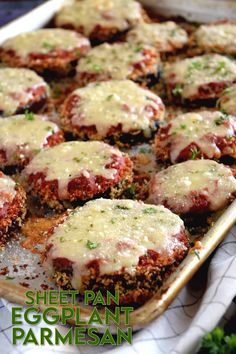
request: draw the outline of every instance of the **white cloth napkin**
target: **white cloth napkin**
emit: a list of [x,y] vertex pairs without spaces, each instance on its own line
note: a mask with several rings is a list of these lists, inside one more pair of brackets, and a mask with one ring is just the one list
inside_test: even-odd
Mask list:
[[[210,331],[223,320],[227,320],[231,313],[236,310],[236,306],[233,302],[236,292],[236,227],[234,227],[226,238],[220,245],[212,258],[208,270],[205,265],[201,270],[201,274],[188,284],[165,312],[164,314],[144,329],[134,335],[132,345],[124,345],[120,347],[103,346],[103,347],[82,346],[78,347],[65,345],[57,346],[36,347],[33,345],[13,347],[11,343],[11,335],[12,329],[10,312],[12,304],[3,301],[4,305],[0,306],[0,350],[1,354],[14,354],[18,353],[37,354],[64,353],[62,354],[96,354],[100,353],[113,354],[194,354],[198,349],[201,339],[205,333]],[[204,272],[209,272],[206,274],[207,284],[204,280]],[[34,331],[36,334],[40,327],[34,327]],[[60,326],[62,332],[67,329]],[[47,327],[42,322],[41,327]]]

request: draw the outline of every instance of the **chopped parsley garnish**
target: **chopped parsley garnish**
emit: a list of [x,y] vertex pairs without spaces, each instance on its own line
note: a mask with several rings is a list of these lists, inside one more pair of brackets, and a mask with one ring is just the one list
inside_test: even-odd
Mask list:
[[53,128],[51,126],[47,126],[45,129],[47,130],[45,131],[49,131],[53,132]]
[[88,249],[93,250],[91,249],[96,249],[100,244],[99,243],[88,240],[87,241],[86,245]]
[[202,69],[202,63],[199,61],[193,61],[189,67],[190,71],[191,70],[195,69],[198,70]]
[[230,87],[228,87],[223,90],[223,94],[226,94],[232,92],[233,88],[231,85]]
[[116,208],[122,210],[130,210],[130,208],[122,205],[117,205]]
[[228,115],[222,112],[221,116],[215,119],[215,121],[214,121],[217,126],[221,125],[222,124],[226,121],[228,120]]
[[74,157],[73,160],[74,161],[78,163],[81,162],[81,159],[77,157]]
[[99,71],[101,71],[102,67],[101,66],[97,64],[93,64],[92,69],[98,72]]
[[139,150],[139,152],[144,154],[149,153],[151,153],[151,149],[148,147],[141,147]]
[[28,121],[33,121],[34,119],[34,114],[33,113],[28,111],[27,109],[25,112],[25,119],[30,120]]
[[44,48],[49,49],[51,50],[55,48],[55,45],[53,45],[46,41],[44,41],[42,45]]
[[173,95],[176,96],[181,94],[183,90],[182,86],[180,85],[182,84],[177,84],[173,90],[172,91]]
[[65,238],[64,237],[60,237],[60,243],[64,243],[65,242]]
[[174,29],[170,31],[170,36],[172,37],[176,36],[177,32],[177,31],[178,30]]
[[155,208],[151,207],[144,209],[143,212],[145,214],[153,214],[157,213],[157,210]]
[[216,68],[214,73],[217,73],[223,70],[221,69],[225,69],[226,65],[226,62],[221,60],[222,61],[219,61]]
[[181,124],[180,127],[182,129],[186,129],[187,125],[186,127],[186,124]]
[[137,52],[141,52],[143,49],[143,47],[141,46],[139,46],[135,48],[134,51]]
[[187,78],[190,78],[192,75],[194,71],[203,69],[203,66],[201,62],[199,61],[194,61],[188,66],[187,71]]
[[127,188],[126,193],[130,198],[131,196],[131,198],[135,196],[135,191],[136,189],[134,184],[131,185]]
[[7,276],[6,275],[5,280],[12,280],[16,278],[11,276]]
[[106,100],[109,101],[112,99],[113,95],[114,94],[111,94],[107,96]]
[[196,148],[192,148],[191,151],[191,159],[194,160],[195,160],[199,153],[198,149]]
[[90,64],[92,62],[92,58],[90,57],[88,57],[85,59],[87,64]]

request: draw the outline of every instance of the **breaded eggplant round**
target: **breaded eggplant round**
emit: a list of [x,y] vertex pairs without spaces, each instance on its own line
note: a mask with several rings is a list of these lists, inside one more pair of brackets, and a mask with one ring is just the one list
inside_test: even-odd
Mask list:
[[11,177],[5,175],[0,170],[0,246],[4,245],[11,231],[13,231],[15,227],[19,226],[26,213],[26,196],[25,192],[22,187],[17,184]]
[[40,152],[35,156],[22,172],[22,180],[27,189],[32,195],[40,198],[42,203],[46,203],[53,208],[58,208],[67,207],[68,203],[85,201],[103,195],[113,197],[117,197],[131,184],[133,175],[132,170],[132,163],[129,157],[115,148],[107,144],[100,142],[78,142],[74,141],[64,143]]
[[12,67],[26,67],[34,70],[40,73],[43,73],[49,71],[56,72],[60,74],[68,74],[77,62],[90,48],[90,44],[89,40],[78,33],[73,31],[61,29],[41,29],[34,31],[20,34],[5,41],[0,49],[0,56],[3,62]]
[[157,159],[163,161],[167,160],[174,164],[175,163],[191,159],[199,159],[203,158],[208,159],[219,159],[224,156],[229,156],[236,158],[236,116],[227,115],[219,111],[202,111],[200,112],[191,112],[184,114],[178,116],[165,125],[161,126],[155,138],[155,150]]
[[0,120],[0,169],[11,166],[23,168],[40,150],[47,147],[51,147],[64,141],[63,133],[56,124],[47,120],[46,117],[37,115],[30,113],[25,113],[27,114],[11,116]]
[[155,47],[159,52],[173,52],[186,46],[188,42],[188,36],[187,32],[173,21],[167,21],[169,22],[157,23],[143,23],[138,25],[128,32],[126,39],[128,42],[135,43],[141,45],[147,45]]
[[58,12],[55,18],[55,23],[57,27],[61,27],[74,29],[88,37],[92,40],[99,41],[105,41],[110,39],[119,34],[123,33],[137,24],[144,21],[146,15],[140,4],[136,1],[130,0],[88,0],[84,1],[79,1],[64,7]]
[[179,264],[186,255],[188,248],[188,241],[183,222],[178,216],[162,206],[149,205],[141,202],[129,200],[111,200],[99,199],[90,202],[70,213],[60,225],[52,230],[46,246],[44,264],[50,276],[52,276],[57,285],[78,290],[82,293],[86,290],[100,291],[106,296],[107,291],[114,292],[115,290],[119,292],[120,305],[141,305],[154,295],[165,279]]
[[188,161],[171,166],[166,169],[159,172],[154,176],[150,184],[149,197],[150,202],[159,205],[163,205],[177,214],[191,214],[212,212],[220,210],[229,204],[236,197],[236,180],[230,168],[224,165],[211,160],[195,160],[193,161]]
[[236,81],[236,62],[232,59],[222,55],[216,54],[205,54],[205,55],[184,59],[174,63],[166,64],[163,75],[164,80],[166,85],[169,98],[182,103],[200,103],[203,101],[210,103],[215,101],[220,95],[224,89]]
[[15,114],[21,113],[28,109],[35,112],[37,111],[45,105],[49,96],[49,88],[45,81],[39,76],[35,72],[28,69],[18,68],[0,68],[0,115],[6,117]]
[[152,92],[139,86],[139,85],[129,80],[113,80],[109,81],[92,83],[83,88],[75,90],[66,100],[61,109],[61,124],[64,130],[71,133],[76,137],[83,139],[98,140],[106,140],[113,143],[128,144],[142,140],[151,138],[158,127],[158,123],[164,119],[164,106],[161,99]]
[[218,23],[206,24],[202,25],[197,29],[193,35],[193,38],[197,45],[202,51],[207,52],[215,52],[224,54],[229,55],[236,55],[236,21],[229,21],[221,21]]
[[160,55],[154,48],[146,46],[141,46],[129,43],[117,43],[111,44],[105,43],[91,49],[79,62],[77,66],[77,79],[79,86],[84,86],[91,82],[97,81],[118,80],[130,79],[131,80],[146,84],[152,84],[158,80],[159,76]]

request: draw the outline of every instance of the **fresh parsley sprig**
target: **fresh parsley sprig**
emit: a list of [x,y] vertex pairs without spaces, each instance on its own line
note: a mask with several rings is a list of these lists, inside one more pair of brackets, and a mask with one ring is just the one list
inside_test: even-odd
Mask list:
[[225,334],[224,330],[218,327],[211,332],[205,335],[202,341],[201,348],[198,354],[234,354],[236,351],[236,334],[226,335]]

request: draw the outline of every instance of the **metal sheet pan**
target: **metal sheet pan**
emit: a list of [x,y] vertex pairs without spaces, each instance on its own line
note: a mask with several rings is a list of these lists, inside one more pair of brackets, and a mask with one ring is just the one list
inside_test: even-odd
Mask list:
[[[236,222],[236,200],[227,208],[210,229],[201,239],[202,247],[198,253],[198,257],[193,253],[189,253],[177,270],[168,279],[158,292],[145,304],[133,312],[130,317],[131,325],[136,329],[141,328],[148,324],[162,313],[201,266],[208,257],[227,234],[230,229]],[[0,276],[0,296],[12,302],[24,305],[26,288],[19,284],[23,282],[28,272],[32,278],[33,273],[37,277],[30,281],[30,288],[34,290],[42,290],[40,287],[41,280],[45,278],[43,271],[38,264],[39,260],[38,256],[20,248],[19,241],[13,241],[8,244],[5,251],[0,253],[0,262],[8,267],[12,272],[13,263],[17,262],[23,266],[17,273],[14,280],[5,280],[5,276]],[[145,0],[142,2],[152,7],[153,11],[157,11],[162,14],[169,16],[181,14],[190,20],[201,21],[209,21],[221,18],[229,18],[236,17],[236,3],[232,1],[210,1],[199,0],[195,1]],[[21,32],[30,31],[44,26],[53,16],[59,8],[70,0],[50,0],[27,14],[0,29],[0,44],[6,39]],[[91,311],[89,308],[83,308],[81,312],[81,316],[84,320],[88,319]],[[217,2],[217,11],[212,11],[213,2],[214,3],[214,9]],[[24,268],[24,263],[30,264],[30,267]],[[55,287],[49,281],[48,286]],[[41,310],[46,306],[42,305]]]
[[180,16],[185,18],[186,20],[196,22],[204,22],[215,21],[221,19],[236,19],[236,2],[232,0],[187,0],[142,0],[141,2],[146,6],[150,7],[153,11],[165,16]]

